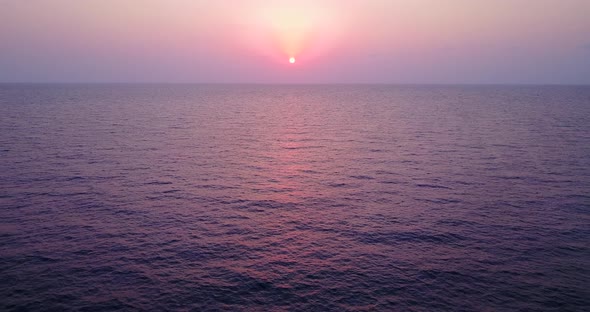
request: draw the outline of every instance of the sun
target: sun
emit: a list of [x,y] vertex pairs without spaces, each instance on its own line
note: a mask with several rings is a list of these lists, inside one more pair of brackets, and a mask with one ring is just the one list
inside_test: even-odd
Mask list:
[[290,57],[289,62],[289,63],[293,64],[297,61],[296,60],[294,57]]

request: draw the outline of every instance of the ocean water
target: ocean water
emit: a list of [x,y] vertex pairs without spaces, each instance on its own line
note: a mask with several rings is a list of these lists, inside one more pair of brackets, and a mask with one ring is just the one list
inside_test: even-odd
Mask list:
[[353,85],[313,86],[217,85],[0,85],[0,310],[31,311],[53,310],[116,311],[154,310],[217,311],[590,311],[590,87],[544,86],[421,86]]

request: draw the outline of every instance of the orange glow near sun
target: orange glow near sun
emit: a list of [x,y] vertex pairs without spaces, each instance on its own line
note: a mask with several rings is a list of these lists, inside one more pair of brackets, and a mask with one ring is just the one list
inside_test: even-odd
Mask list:
[[249,42],[249,44],[265,54],[273,55],[280,63],[287,59],[291,65],[297,62],[295,56],[300,56],[309,59],[328,42],[335,37],[331,34],[327,34],[333,29],[334,11],[325,4],[318,4],[312,0],[302,0],[294,2],[284,0],[271,3],[265,1],[254,7],[252,13],[248,13],[249,19],[245,30],[249,30],[249,35],[245,36]]

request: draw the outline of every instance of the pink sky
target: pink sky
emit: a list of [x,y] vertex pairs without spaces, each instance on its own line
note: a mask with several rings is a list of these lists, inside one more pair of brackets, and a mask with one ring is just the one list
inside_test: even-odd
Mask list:
[[[380,0],[300,1],[224,0],[0,0],[0,82],[162,82],[315,83],[567,83],[590,84],[590,0]],[[290,65],[288,57],[296,57],[297,63]]]

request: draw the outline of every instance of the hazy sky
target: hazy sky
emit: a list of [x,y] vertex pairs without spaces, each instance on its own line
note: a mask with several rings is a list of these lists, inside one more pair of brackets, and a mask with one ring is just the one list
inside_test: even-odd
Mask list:
[[[356,83],[531,83],[590,84],[590,0],[336,0],[332,1],[194,0],[0,0],[0,82],[139,82]],[[288,62],[290,57],[296,57],[295,65]]]

